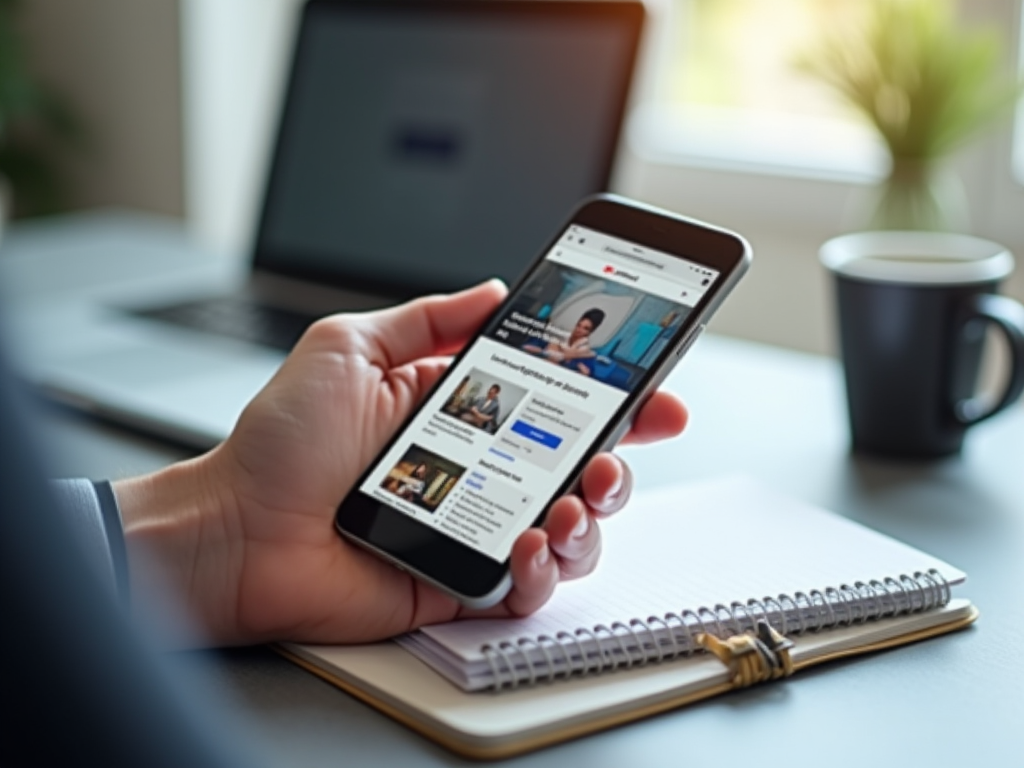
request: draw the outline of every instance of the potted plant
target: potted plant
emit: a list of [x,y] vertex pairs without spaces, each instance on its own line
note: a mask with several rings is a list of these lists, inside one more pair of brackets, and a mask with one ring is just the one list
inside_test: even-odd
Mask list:
[[983,128],[1010,111],[1021,91],[1021,84],[1002,73],[1004,51],[997,29],[967,29],[957,20],[954,6],[949,0],[867,0],[861,25],[826,34],[821,45],[801,58],[800,66],[833,87],[876,128],[893,161],[869,224],[871,229],[948,230],[963,227],[966,221],[963,199],[943,183],[944,159]]
[[39,83],[30,70],[27,49],[19,27],[20,0],[0,0],[0,215],[5,207],[16,215],[30,215],[53,212],[61,207],[63,187],[56,163],[57,155],[63,148],[75,145],[82,138],[78,122],[60,97],[50,89]]

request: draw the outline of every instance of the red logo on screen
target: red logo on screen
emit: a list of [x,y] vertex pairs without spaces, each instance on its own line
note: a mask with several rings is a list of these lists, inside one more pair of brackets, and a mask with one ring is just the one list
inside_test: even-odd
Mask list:
[[607,274],[612,274],[615,272],[615,268],[613,266],[607,265],[609,266],[604,267],[603,272]]

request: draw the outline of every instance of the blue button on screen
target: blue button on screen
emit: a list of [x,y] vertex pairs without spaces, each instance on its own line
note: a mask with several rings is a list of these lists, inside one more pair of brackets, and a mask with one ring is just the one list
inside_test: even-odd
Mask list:
[[547,432],[518,419],[512,426],[512,431],[529,439],[553,450],[557,449],[564,439],[551,433]]

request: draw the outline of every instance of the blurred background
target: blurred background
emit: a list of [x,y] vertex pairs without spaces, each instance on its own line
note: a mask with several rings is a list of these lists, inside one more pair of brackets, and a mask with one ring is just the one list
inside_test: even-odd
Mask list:
[[[253,228],[299,0],[0,0],[0,169],[16,182],[19,172],[42,179],[34,199],[15,199],[15,215],[39,215],[111,206],[142,210],[183,220],[197,237],[226,259],[244,257]],[[649,0],[651,24],[615,176],[615,191],[734,229],[749,237],[756,252],[755,268],[714,322],[714,331],[808,351],[830,353],[834,350],[830,287],[815,255],[824,239],[865,226],[867,211],[889,169],[889,155],[869,122],[800,64],[809,51],[851,29],[866,0]],[[948,159],[966,211],[960,229],[1007,244],[1018,257],[1018,271],[1005,291],[1024,301],[1024,113],[1008,108]],[[954,5],[959,25],[984,27],[995,41],[1000,71],[1009,79],[1022,70],[1020,0],[960,0]],[[13,72],[29,75],[36,112],[26,127],[11,127],[2,110],[25,91],[9,87]],[[11,135],[22,149],[11,155]]]

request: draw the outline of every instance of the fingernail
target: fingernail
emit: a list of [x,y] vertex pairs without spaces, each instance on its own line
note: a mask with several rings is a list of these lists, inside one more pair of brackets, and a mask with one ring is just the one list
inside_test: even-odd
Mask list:
[[623,489],[624,478],[624,474],[620,472],[620,474],[614,485],[605,496],[605,501],[614,501],[621,493]]
[[550,558],[550,553],[548,547],[544,546],[535,556],[534,561],[536,568],[543,568],[548,562]]
[[589,516],[584,512],[572,531],[571,536],[575,539],[580,539],[588,532],[590,525]]

